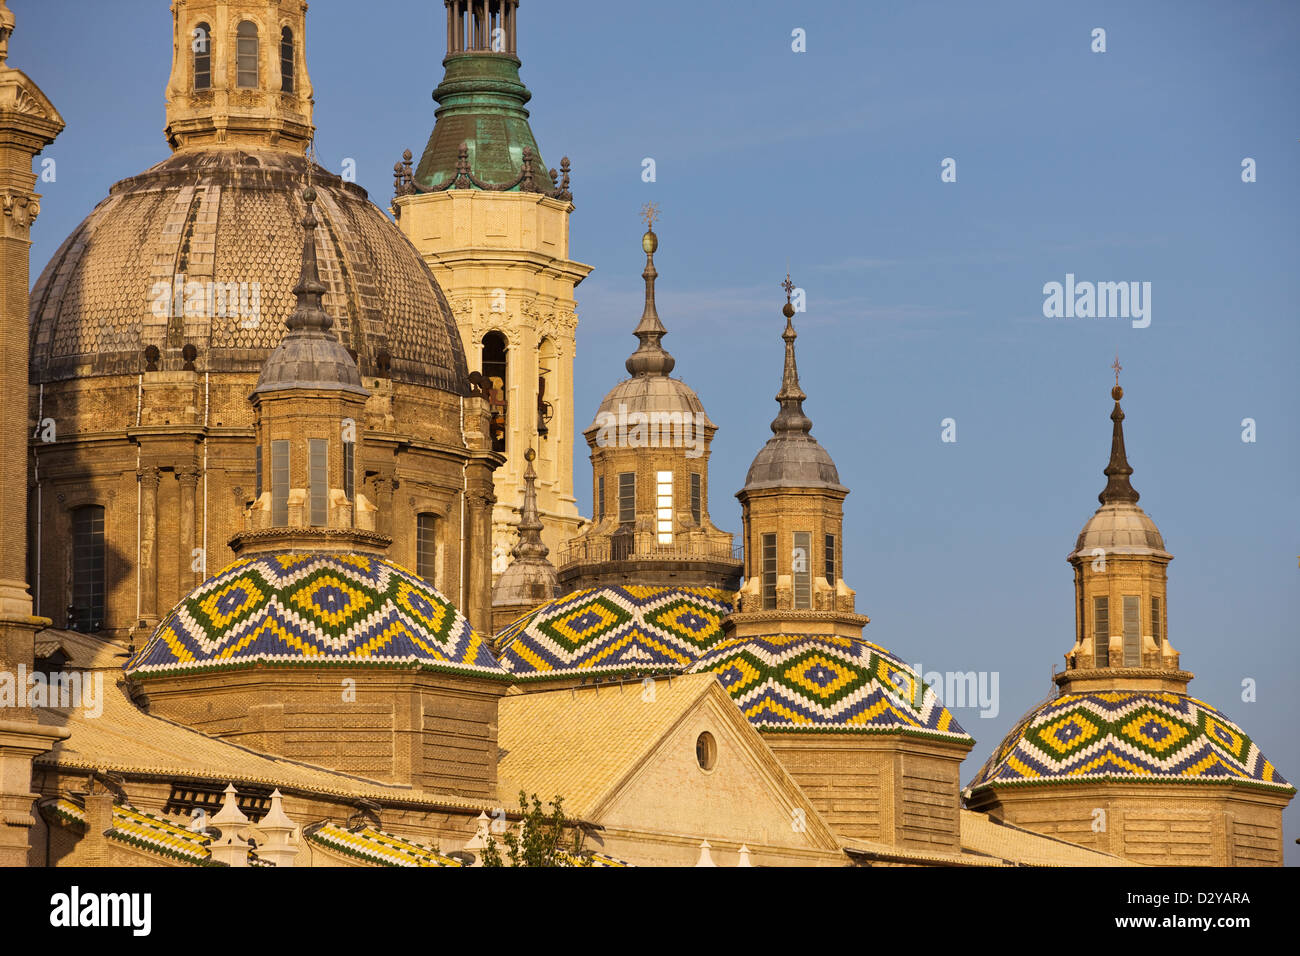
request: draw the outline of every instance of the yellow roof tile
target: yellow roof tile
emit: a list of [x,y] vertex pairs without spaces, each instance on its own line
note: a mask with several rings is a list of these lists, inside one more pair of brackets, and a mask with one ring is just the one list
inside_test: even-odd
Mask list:
[[325,795],[366,798],[382,802],[491,812],[495,803],[392,784],[263,754],[201,733],[143,711],[131,702],[120,682],[120,669],[92,672],[103,674],[103,712],[95,718],[82,710],[41,710],[41,721],[71,730],[71,737],[56,744],[51,752],[36,758],[37,766],[66,769],[109,770],[128,775],[146,775],[218,782],[252,783]]
[[596,809],[604,798],[646,757],[656,743],[714,687],[721,687],[712,673],[655,679],[652,694],[640,682],[515,695],[502,698],[499,707],[499,743],[502,753],[498,768],[499,792],[505,800],[521,789],[546,801],[562,795],[566,815],[584,817]]

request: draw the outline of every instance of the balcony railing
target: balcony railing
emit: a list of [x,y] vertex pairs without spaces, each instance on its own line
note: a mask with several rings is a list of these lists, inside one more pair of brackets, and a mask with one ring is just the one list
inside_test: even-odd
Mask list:
[[563,548],[559,556],[559,566],[564,567],[576,564],[647,560],[654,561],[688,561],[692,560],[743,561],[743,547],[708,541],[692,542],[676,538],[672,544],[660,544],[654,534],[618,536],[588,541],[575,541]]

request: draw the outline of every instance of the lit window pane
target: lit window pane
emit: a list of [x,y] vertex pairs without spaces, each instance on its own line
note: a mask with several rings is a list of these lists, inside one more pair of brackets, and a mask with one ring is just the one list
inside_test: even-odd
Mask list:
[[672,544],[672,534],[664,534],[662,533],[658,535],[658,542],[661,544]]
[[661,471],[657,473],[657,480],[661,483],[671,483],[673,473],[670,471]]

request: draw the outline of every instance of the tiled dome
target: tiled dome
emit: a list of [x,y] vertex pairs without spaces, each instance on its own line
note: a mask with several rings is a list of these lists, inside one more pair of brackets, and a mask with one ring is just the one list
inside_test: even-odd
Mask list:
[[723,637],[721,622],[733,609],[734,594],[719,589],[684,587],[609,586],[578,591],[542,605],[500,632],[495,641],[503,668],[520,680],[542,680],[581,676],[613,676],[684,671]]
[[785,634],[772,636],[735,638],[716,645],[691,668],[692,673],[713,672],[755,728],[765,731],[857,733],[904,733],[971,744],[973,740],[910,666],[878,646],[862,639],[830,635]]
[[276,553],[241,559],[197,588],[160,624],[143,648],[125,666],[127,674],[138,679],[261,664],[411,667],[494,678],[506,677],[491,651],[490,644],[449,601],[415,575],[392,562],[370,555],[339,553]]
[[[197,346],[202,370],[256,373],[283,336],[301,266],[306,159],[289,151],[230,148],[180,151],[141,175],[119,182],[57,251],[38,281],[31,297],[31,381],[45,383],[75,377],[140,373],[144,368],[143,349],[152,344],[162,349]],[[461,340],[445,297],[416,249],[358,187],[315,166],[317,241],[325,308],[343,345],[355,353],[363,375],[372,376],[390,367],[393,380],[466,394],[467,370]],[[195,301],[193,309],[170,309],[165,283],[179,283],[248,284],[242,306]],[[254,282],[261,302],[253,308]]]
[[1294,791],[1241,728],[1211,706],[1190,696],[1175,693],[1120,691],[1064,694],[1033,709],[1014,727],[972,781],[971,790],[1095,781],[1195,783],[1239,783],[1285,792]]

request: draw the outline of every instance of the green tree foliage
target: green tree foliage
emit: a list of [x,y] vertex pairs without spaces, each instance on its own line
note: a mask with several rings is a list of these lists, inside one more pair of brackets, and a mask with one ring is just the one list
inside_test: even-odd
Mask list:
[[536,794],[532,795],[530,807],[528,795],[523,791],[519,792],[521,823],[518,834],[512,827],[501,836],[507,850],[504,858],[496,839],[489,834],[486,846],[482,852],[483,867],[554,867],[591,866],[591,861],[582,850],[583,834],[575,827],[569,835],[570,848],[564,850],[566,825],[562,809],[563,799],[557,795],[551,803],[549,813]]

